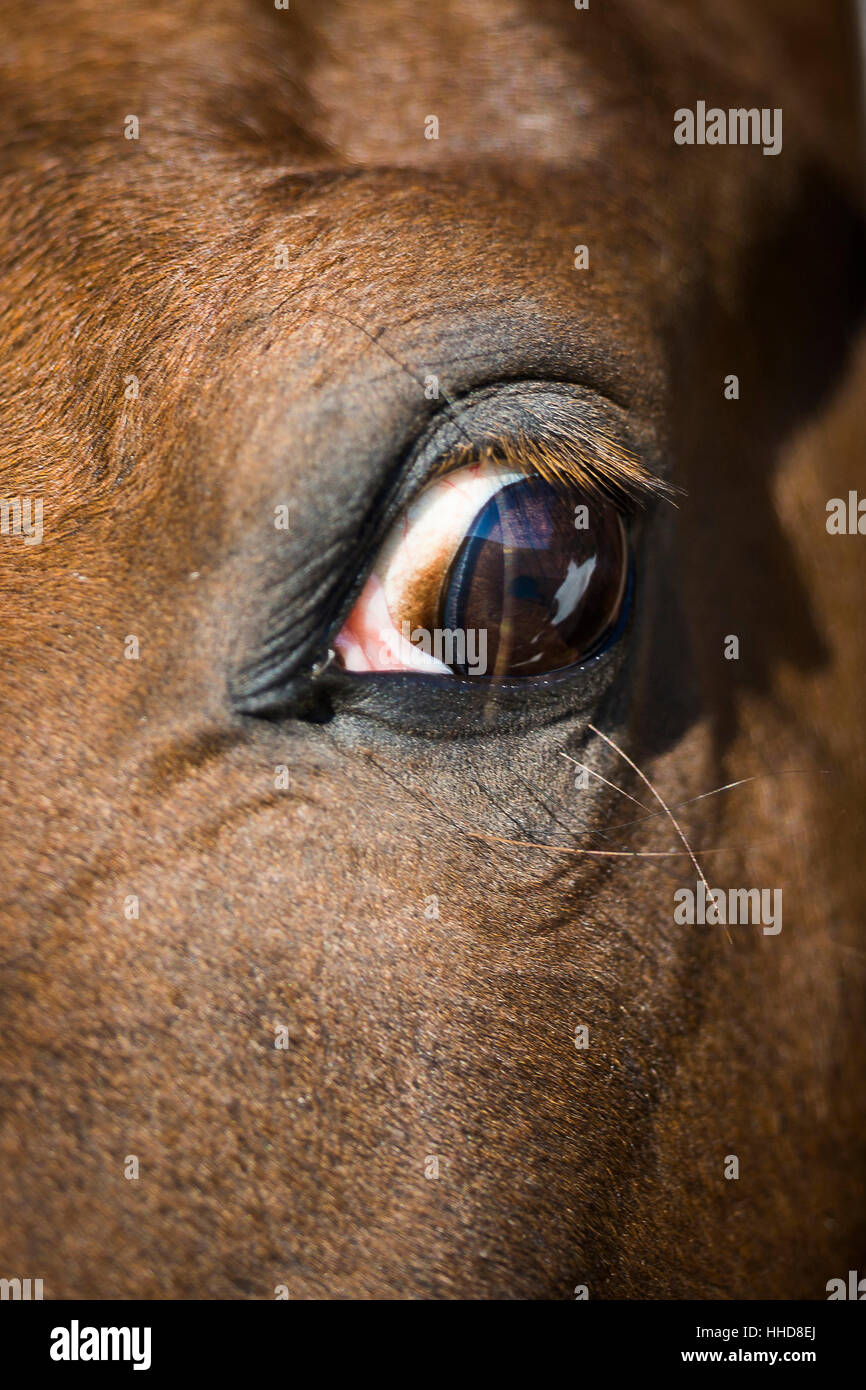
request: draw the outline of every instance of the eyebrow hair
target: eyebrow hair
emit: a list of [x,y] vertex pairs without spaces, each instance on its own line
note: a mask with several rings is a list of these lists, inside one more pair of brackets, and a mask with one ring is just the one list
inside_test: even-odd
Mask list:
[[666,500],[676,506],[675,497],[683,493],[683,489],[651,472],[634,452],[612,437],[592,427],[583,427],[576,421],[564,419],[553,424],[545,420],[542,435],[534,437],[523,431],[491,437],[480,443],[468,441],[459,445],[443,458],[431,481],[458,468],[478,463],[498,464],[531,476],[538,475],[556,487],[581,490],[625,506],[641,506],[655,499]]

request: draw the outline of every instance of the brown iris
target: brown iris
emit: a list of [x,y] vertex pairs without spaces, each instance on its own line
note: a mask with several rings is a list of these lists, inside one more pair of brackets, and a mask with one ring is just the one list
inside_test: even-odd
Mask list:
[[[625,530],[616,507],[597,496],[559,489],[541,477],[529,477],[502,487],[484,506],[469,527],[452,564],[443,590],[442,627],[463,632],[486,632],[486,680],[530,678],[573,665],[599,652],[615,632],[622,612],[628,582],[629,554]],[[469,668],[454,666],[460,675],[473,675]]]

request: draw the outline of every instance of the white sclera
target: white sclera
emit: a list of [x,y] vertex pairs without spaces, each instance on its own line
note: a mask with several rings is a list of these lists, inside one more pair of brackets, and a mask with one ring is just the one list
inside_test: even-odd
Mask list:
[[488,501],[505,486],[523,479],[525,475],[497,464],[477,463],[452,472],[425,489],[407,509],[386,540],[373,571],[335,643],[346,669],[355,671],[412,670],[449,674],[451,668],[405,639],[395,623],[395,616],[406,612],[412,586],[419,573],[438,572],[443,580],[471,525]]

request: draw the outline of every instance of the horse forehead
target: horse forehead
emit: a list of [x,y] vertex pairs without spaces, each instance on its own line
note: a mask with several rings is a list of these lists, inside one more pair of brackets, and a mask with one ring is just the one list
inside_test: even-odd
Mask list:
[[[856,92],[856,67],[844,0],[817,8],[807,0],[767,0],[759,7],[745,0],[612,0],[608,5],[579,9],[568,0],[454,0],[428,7],[404,0],[384,8],[375,0],[323,5],[297,31],[285,25],[281,37],[295,54],[304,43],[305,65],[298,75],[305,96],[307,129],[350,162],[430,163],[436,159],[479,155],[566,165],[621,149],[632,139],[647,159],[670,142],[667,131],[647,131],[647,112],[654,106],[670,114],[692,92],[724,104],[783,104],[792,123],[805,122],[828,158],[835,143],[850,144],[850,112],[839,92]],[[803,63],[803,43],[821,43],[829,54],[826,65]],[[440,122],[438,142],[424,125],[432,116]],[[816,109],[834,113],[816,121]]]
[[[564,0],[446,0],[433,6],[402,0],[385,7],[373,0],[276,10],[234,0],[135,7],[98,0],[67,5],[64,25],[46,36],[42,22],[7,1],[16,36],[0,84],[14,90],[11,106],[19,125],[43,122],[55,137],[62,121],[74,116],[77,143],[106,136],[106,121],[117,124],[116,92],[157,131],[167,153],[190,138],[214,151],[249,142],[272,154],[351,162],[427,163],[476,155],[565,163],[623,145],[632,136],[647,154],[647,105],[674,107],[697,87],[711,101],[785,97],[786,115],[799,105],[818,139],[829,110],[842,125],[849,114],[837,95],[841,74],[854,70],[840,3],[815,8],[804,0],[768,1],[756,12],[751,0],[731,0],[721,7],[709,0],[626,0],[580,11]],[[808,65],[799,61],[805,36],[834,50],[839,61]],[[439,121],[439,140],[431,138],[425,124],[431,115]]]

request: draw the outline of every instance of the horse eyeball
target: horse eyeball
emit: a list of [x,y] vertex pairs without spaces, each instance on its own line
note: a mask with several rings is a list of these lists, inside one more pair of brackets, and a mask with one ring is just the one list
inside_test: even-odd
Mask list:
[[[612,504],[566,494],[538,476],[510,483],[494,496],[473,521],[450,568],[443,598],[443,627],[463,631],[487,629],[488,674],[497,680],[533,676],[572,666],[596,652],[615,627],[624,600],[628,574],[628,548],[624,525]],[[576,528],[576,507],[586,506],[588,526]]]
[[498,464],[478,463],[445,476],[422,493],[397,524],[382,551],[375,568],[334,644],[344,668],[356,671],[422,671],[499,681],[532,678],[570,667],[600,652],[617,628],[627,593],[630,559],[626,531],[615,505],[590,493],[554,485],[539,475],[525,476]]

